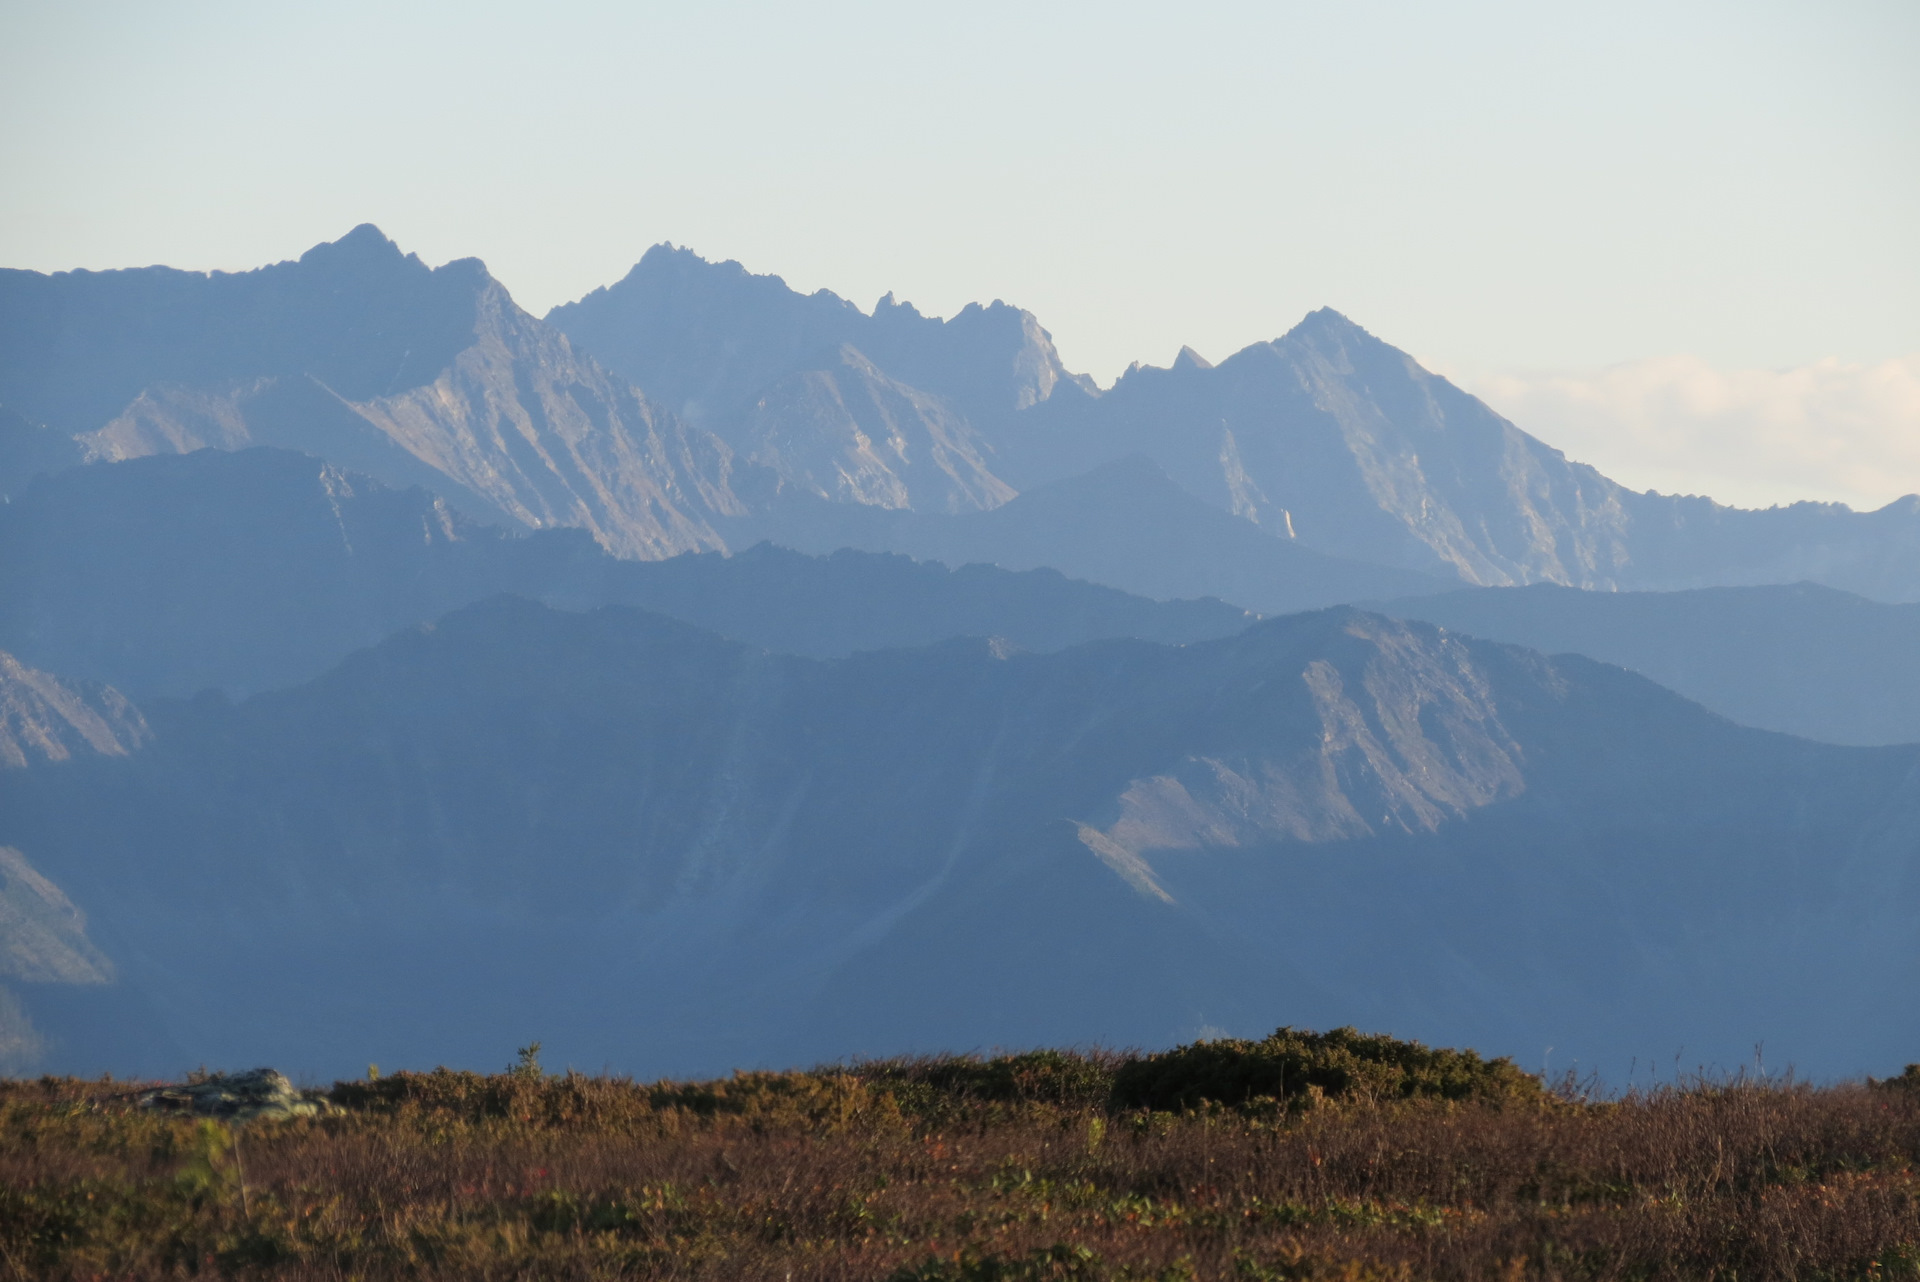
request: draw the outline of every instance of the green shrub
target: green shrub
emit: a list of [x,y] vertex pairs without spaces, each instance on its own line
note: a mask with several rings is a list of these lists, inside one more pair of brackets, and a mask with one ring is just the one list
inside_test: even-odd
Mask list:
[[1503,1057],[1486,1061],[1473,1051],[1430,1047],[1381,1035],[1362,1034],[1350,1027],[1317,1033],[1284,1027],[1261,1041],[1230,1039],[1198,1042],[1125,1063],[1114,1076],[1113,1102],[1120,1107],[1182,1112],[1207,1102],[1238,1107],[1260,1099],[1290,1101],[1315,1097],[1482,1099],[1533,1098],[1541,1093],[1540,1083]]
[[1920,1064],[1907,1064],[1900,1076],[1886,1079],[1869,1079],[1870,1084],[1876,1087],[1908,1091],[1920,1091]]
[[855,1069],[862,1078],[901,1097],[905,1107],[924,1097],[964,1102],[1035,1103],[1064,1108],[1103,1108],[1111,1094],[1118,1057],[1101,1053],[1088,1054],[1048,1049],[984,1059],[973,1056],[948,1056],[868,1062]]

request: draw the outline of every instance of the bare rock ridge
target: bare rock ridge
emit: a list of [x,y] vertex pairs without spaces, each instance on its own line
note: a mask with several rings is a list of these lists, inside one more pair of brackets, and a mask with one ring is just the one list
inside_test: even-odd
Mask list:
[[800,492],[831,501],[890,509],[954,513],[990,509],[1013,498],[1014,491],[990,471],[971,426],[939,399],[886,376],[855,348],[843,344],[827,367],[793,373],[777,381],[757,397],[730,441],[747,461],[766,468]]
[[772,469],[784,483],[826,498],[890,508],[948,513],[991,508],[1014,493],[995,473],[981,430],[1048,398],[1061,383],[1076,385],[1032,315],[996,301],[991,307],[970,306],[948,321],[927,317],[888,294],[868,313],[826,291],[800,296],[777,277],[751,275],[737,263],[711,264],[686,250],[660,245],[651,249],[622,281],[550,311],[546,319],[661,403],[722,436],[741,454]]
[[[98,459],[264,443],[302,450],[396,486],[422,485],[469,515],[529,528],[580,527],[620,556],[647,558],[775,540],[812,546],[849,511],[958,516],[1000,508],[1020,493],[1141,454],[1201,501],[1272,537],[1336,557],[1484,586],[1548,582],[1603,589],[1666,589],[1811,580],[1887,601],[1920,597],[1920,498],[1866,514],[1820,503],[1746,512],[1695,498],[1632,493],[1554,450],[1330,309],[1214,365],[1185,349],[1167,370],[1137,366],[1105,393],[1067,372],[1033,316],[1000,302],[940,321],[888,296],[869,313],[826,291],[801,296],[777,278],[658,245],[621,281],[535,320],[471,259],[430,269],[367,226],[292,261],[249,272],[0,273],[0,403],[82,439]],[[1170,595],[1205,591],[1185,580]]]
[[1171,370],[1137,366],[1097,400],[1061,398],[1027,415],[1022,434],[994,440],[1003,472],[1021,489],[1132,452],[1152,458],[1185,488],[1216,506],[1323,551],[1495,585],[1547,582],[1592,588],[1662,589],[1813,579],[1885,599],[1920,597],[1920,521],[1910,500],[1870,514],[1812,502],[1764,511],[1733,510],[1700,498],[1633,493],[1539,441],[1336,312],[1322,308],[1274,342],[1254,344],[1213,367],[1182,359]]
[[0,652],[0,769],[24,767],[39,762],[68,761],[78,754],[123,755],[138,748],[150,734],[141,713],[112,686],[72,686],[48,673],[24,665],[11,654]]
[[851,346],[891,376],[948,401],[962,415],[983,426],[1048,399],[1059,386],[1091,387],[1064,369],[1048,335],[1031,314],[1002,302],[970,305],[951,319],[930,318],[888,294],[868,313],[827,290],[801,296],[777,276],[751,274],[737,262],[710,263],[687,249],[654,245],[623,280],[549,312],[546,320],[671,409],[704,424],[724,422],[748,406],[759,391],[794,373],[819,367],[843,346]]
[[649,557],[722,544],[707,522],[743,510],[729,488],[730,452],[714,438],[657,412],[627,384],[574,354],[565,337],[522,312],[475,259],[429,269],[367,225],[297,260],[236,275],[149,270],[99,273],[0,273],[5,331],[22,339],[0,361],[0,398],[75,432],[94,459],[115,460],[157,453],[266,444],[300,449],[397,485],[428,484],[473,515],[532,527],[579,526],[620,554]]
[[[811,410],[783,391],[751,413],[768,390],[830,368],[848,345],[890,379],[941,400],[971,431],[948,430],[997,479],[1017,491],[1076,476],[1131,453],[1148,456],[1193,495],[1274,535],[1337,556],[1494,586],[1546,582],[1605,589],[1665,589],[1812,579],[1884,599],[1920,598],[1920,510],[1904,501],[1874,514],[1814,503],[1761,512],[1730,509],[1699,498],[1633,493],[1549,447],[1329,308],[1315,312],[1277,341],[1252,345],[1216,366],[1184,348],[1169,369],[1136,366],[1105,394],[1066,372],[1037,321],[1000,303],[938,323],[886,298],[870,316],[826,290],[804,296],[734,263],[709,263],[686,250],[657,245],[623,281],[549,313],[548,319],[653,395],[752,451],[752,432],[810,440],[850,478],[868,468],[858,449],[837,447],[839,414]],[[909,486],[876,488],[881,506],[955,512],[950,489],[923,503]],[[816,495],[871,501],[850,481],[832,488],[789,468],[786,480]],[[785,512],[802,540],[821,523]]]

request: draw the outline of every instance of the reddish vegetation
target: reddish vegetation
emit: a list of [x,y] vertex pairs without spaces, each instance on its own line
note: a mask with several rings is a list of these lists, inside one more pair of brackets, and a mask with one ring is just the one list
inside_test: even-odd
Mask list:
[[1383,1278],[1878,1279],[1920,1275],[1920,1092],[1901,1086],[1700,1083],[1604,1101],[1528,1088],[1464,1099],[1309,1092],[1169,1115],[1108,1104],[1116,1060],[1047,1054],[985,1063],[942,1060],[654,1086],[601,1078],[437,1073],[338,1086],[331,1116],[230,1128],[136,1110],[124,1085],[56,1080],[0,1084],[0,1277],[107,1277],[864,1279]]

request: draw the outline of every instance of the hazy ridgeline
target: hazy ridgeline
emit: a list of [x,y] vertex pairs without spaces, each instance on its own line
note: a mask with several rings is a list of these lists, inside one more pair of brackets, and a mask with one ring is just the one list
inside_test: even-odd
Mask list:
[[[537,1031],[565,1061],[655,1076],[995,1046],[1170,1043],[1291,1023],[1366,1026],[1621,1075],[1637,1060],[1792,1064],[1824,1081],[1887,1071],[1920,1055],[1920,763],[1920,500],[1863,513],[1816,503],[1755,512],[1624,488],[1555,450],[1332,310],[1213,364],[1191,351],[1101,388],[1065,369],[1038,319],[1003,302],[935,320],[890,297],[871,310],[660,246],[619,283],[535,318],[473,259],[430,269],[369,227],[258,272],[0,272],[0,1070],[175,1073],[199,1061],[341,1075],[363,1056],[406,1067],[486,1063],[503,1040]],[[1843,1107],[1840,1091],[1778,1095],[1779,1108]]]

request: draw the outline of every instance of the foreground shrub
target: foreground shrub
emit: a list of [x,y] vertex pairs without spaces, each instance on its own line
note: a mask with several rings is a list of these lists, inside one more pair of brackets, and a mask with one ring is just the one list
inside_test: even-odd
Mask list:
[[1300,1099],[1362,1097],[1372,1100],[1421,1098],[1497,1100],[1540,1097],[1541,1083],[1503,1058],[1485,1060],[1473,1051],[1438,1048],[1346,1028],[1317,1033],[1284,1027],[1261,1041],[1230,1039],[1198,1042],[1128,1062],[1114,1075],[1113,1100],[1119,1106],[1181,1112],[1209,1102],[1236,1107],[1261,1098],[1288,1101]]
[[[1920,1278],[1920,1090],[1735,1076],[1547,1107],[1512,1107],[1544,1093],[1508,1064],[1340,1030],[1321,1036],[1286,1030],[1261,1042],[1205,1043],[1138,1060],[1069,1052],[898,1060],[696,1082],[645,1082],[538,1071],[403,1074],[335,1087],[332,1108],[311,1116],[239,1123],[140,1107],[152,1084],[0,1080],[0,1279],[259,1278],[337,1282],[653,1278],[690,1282],[1466,1282],[1501,1279],[1565,1282],[1862,1282]],[[1145,1068],[1161,1074],[1159,1104],[1242,1096],[1257,1106],[1141,1110]],[[1275,1094],[1342,1098],[1340,1107],[1275,1111],[1257,1102]],[[1251,1071],[1287,1054],[1297,1057],[1286,1086]]]

